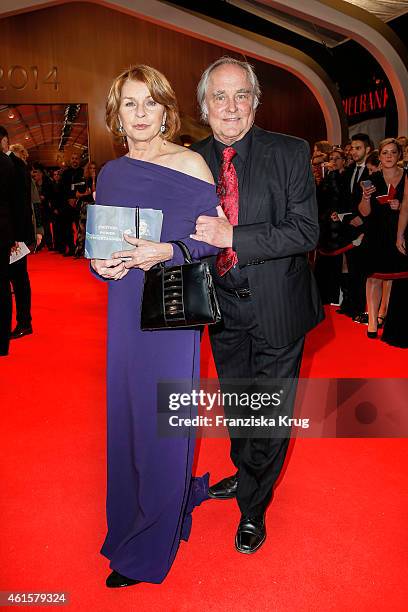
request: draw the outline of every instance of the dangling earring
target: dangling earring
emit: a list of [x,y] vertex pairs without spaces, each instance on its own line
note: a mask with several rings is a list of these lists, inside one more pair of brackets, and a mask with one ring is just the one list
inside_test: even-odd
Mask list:
[[119,117],[118,120],[118,125],[119,123],[118,129],[119,133],[120,131],[122,143],[123,147],[127,148],[127,140],[124,128],[120,119]]
[[163,134],[166,130],[166,113],[163,117],[161,126],[160,127],[160,132]]

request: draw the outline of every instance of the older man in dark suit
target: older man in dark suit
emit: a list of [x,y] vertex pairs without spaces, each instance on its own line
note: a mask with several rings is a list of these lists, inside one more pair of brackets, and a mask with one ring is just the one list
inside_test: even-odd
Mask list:
[[[306,142],[294,137],[268,132],[254,125],[255,111],[259,101],[260,91],[256,75],[248,63],[222,57],[205,71],[198,86],[198,98],[203,117],[211,126],[214,135],[191,147],[205,158],[218,182],[220,202],[225,215],[216,219],[202,216],[197,221],[195,238],[222,248],[214,265],[214,276],[223,316],[222,323],[211,328],[210,333],[215,361],[222,388],[226,381],[252,379],[254,390],[268,380],[285,379],[290,381],[284,413],[291,414],[306,332],[315,326],[323,317],[317,289],[308,262],[307,253],[315,247],[319,232],[314,182],[311,171],[309,147]],[[283,466],[289,439],[272,434],[240,431],[235,428],[231,437],[231,458],[238,472],[210,487],[210,497],[224,499],[236,496],[241,512],[235,543],[237,550],[243,553],[254,553],[266,538],[264,514],[272,495],[272,490]]]
[[8,355],[11,328],[12,312],[12,304],[11,291],[9,279],[9,261],[11,248],[14,243],[15,236],[12,221],[12,213],[14,202],[16,181],[14,167],[7,155],[2,151],[0,146],[0,356],[4,356]]
[[[33,212],[31,204],[31,177],[25,162],[10,151],[8,133],[4,127],[0,125],[0,148],[9,158],[14,167],[16,182],[12,215],[16,241],[23,242],[28,246],[34,243],[36,239],[33,222]],[[27,255],[13,264],[9,270],[9,277],[13,287],[16,305],[16,315],[17,323],[15,328],[11,333],[11,339],[17,339],[33,333],[31,311],[31,288],[27,263]]]

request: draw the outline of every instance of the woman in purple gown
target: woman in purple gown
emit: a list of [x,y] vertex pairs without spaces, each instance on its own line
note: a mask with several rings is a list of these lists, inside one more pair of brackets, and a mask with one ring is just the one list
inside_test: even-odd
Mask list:
[[216,249],[188,237],[195,232],[195,221],[200,214],[217,215],[217,201],[212,175],[201,156],[171,142],[179,126],[177,105],[173,90],[165,77],[153,68],[141,64],[124,72],[114,80],[107,101],[107,125],[114,134],[127,139],[129,154],[106,164],[98,176],[96,204],[161,209],[163,213],[163,226],[160,244],[127,236],[133,250],[113,254],[110,260],[92,260],[91,265],[98,275],[109,280],[107,396],[108,412],[108,463],[107,514],[108,532],[101,551],[110,561],[112,572],[105,581],[108,587],[128,586],[141,582],[161,583],[174,560],[181,539],[187,539],[191,525],[191,509],[207,498],[208,478],[191,478],[194,449],[193,433],[188,437],[161,437],[156,432],[157,386],[161,380],[193,380],[199,377],[200,331],[187,329],[141,332],[140,327],[140,310],[144,272],[160,261],[170,265],[184,261],[178,248],[167,241],[180,240],[186,243],[195,259],[214,254]]

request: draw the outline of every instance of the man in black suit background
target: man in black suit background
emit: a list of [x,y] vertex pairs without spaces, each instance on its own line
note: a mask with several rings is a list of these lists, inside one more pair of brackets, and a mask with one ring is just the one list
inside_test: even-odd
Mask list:
[[[348,206],[343,206],[343,211],[347,210],[352,213],[350,225],[354,227],[356,235],[364,233],[364,224],[358,209],[362,196],[361,181],[369,179],[369,172],[366,166],[366,160],[373,148],[373,143],[367,134],[357,133],[351,137],[351,155],[354,161],[346,170],[344,174],[344,181],[349,190],[349,199]],[[366,278],[361,251],[358,246],[345,253],[348,271],[343,278],[343,293],[345,297],[338,312],[349,316],[359,323],[368,323],[368,316],[365,312],[366,300]]]
[[[14,168],[16,179],[12,217],[16,241],[24,242],[28,246],[33,244],[36,238],[34,230],[31,200],[31,176],[25,162],[9,150],[9,140],[7,130],[0,125],[0,148],[8,157]],[[17,323],[15,328],[11,333],[11,338],[16,339],[32,333],[31,300],[31,288],[27,265],[27,255],[9,267],[9,278],[13,286],[16,305],[16,315]]]
[[5,356],[8,354],[10,338],[12,314],[12,301],[9,277],[9,261],[11,248],[15,241],[14,236],[14,230],[12,222],[12,211],[14,206],[15,180],[14,166],[0,146],[0,356]]
[[[226,57],[215,62],[204,72],[198,87],[198,99],[203,117],[211,126],[214,135],[191,147],[203,156],[210,167],[219,186],[220,201],[228,218],[221,216],[215,219],[203,216],[198,219],[194,237],[223,249],[214,265],[214,277],[223,317],[221,324],[210,328],[211,343],[221,387],[226,379],[251,379],[255,385],[273,379],[293,380],[284,412],[291,414],[306,332],[314,327],[323,317],[318,291],[308,263],[307,252],[315,248],[319,233],[314,183],[311,171],[309,146],[302,139],[266,131],[253,125],[260,94],[257,78],[250,64]],[[260,436],[253,431],[246,434],[241,431],[238,437],[231,437],[231,458],[237,470],[236,474],[210,487],[210,496],[217,499],[237,498],[241,514],[235,541],[237,551],[244,553],[256,552],[266,538],[264,514],[272,495],[273,487],[282,469],[289,441],[288,437]]]

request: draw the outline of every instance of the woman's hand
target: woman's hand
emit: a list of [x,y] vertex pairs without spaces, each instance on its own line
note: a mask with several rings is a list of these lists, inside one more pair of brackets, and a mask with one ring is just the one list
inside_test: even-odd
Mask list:
[[350,221],[350,225],[354,227],[358,227],[362,225],[363,223],[363,222],[360,216],[356,216]]
[[406,248],[405,240],[404,235],[397,235],[396,247],[403,255],[407,255]]
[[373,185],[372,185],[369,187],[363,187],[365,186],[361,183],[360,182],[361,189],[362,187],[363,197],[364,199],[369,200],[372,194],[376,191],[376,187]]
[[125,268],[124,261],[117,259],[109,259],[105,260],[97,259],[91,259],[91,265],[94,270],[102,277],[108,280],[120,280],[127,274],[129,270]]
[[389,205],[392,210],[399,210],[400,208],[400,204],[399,200],[395,199],[389,201]]
[[134,268],[138,268],[144,271],[147,271],[157,264],[161,262],[167,261],[173,258],[173,246],[169,243],[160,243],[136,238],[125,234],[124,237],[127,242],[135,246],[135,249],[118,252],[112,254],[112,259],[115,261],[125,258],[131,258],[123,262],[126,269]]

